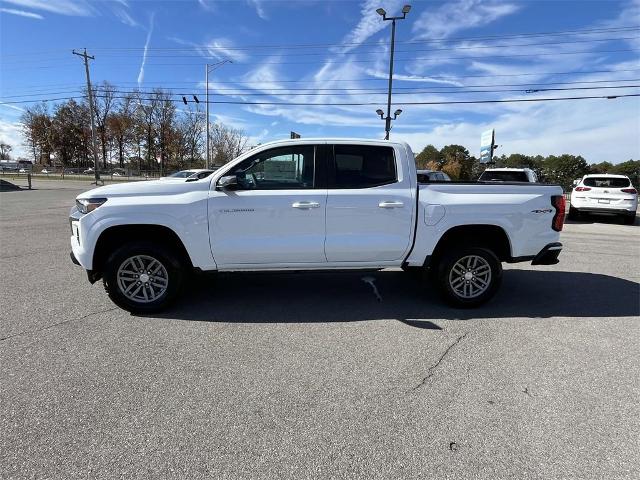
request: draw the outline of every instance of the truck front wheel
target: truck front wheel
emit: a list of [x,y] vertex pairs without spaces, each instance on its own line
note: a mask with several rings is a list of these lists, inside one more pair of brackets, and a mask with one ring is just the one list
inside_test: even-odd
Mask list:
[[179,292],[183,281],[183,273],[179,259],[170,248],[148,242],[132,242],[121,247],[112,253],[106,262],[103,276],[105,289],[113,302],[120,307],[133,313],[148,313],[160,311],[169,305],[175,298]]
[[501,262],[491,250],[485,248],[471,247],[459,247],[444,254],[439,264],[437,279],[440,290],[447,302],[457,307],[475,307],[489,300],[496,292],[501,282],[502,276],[502,269]]

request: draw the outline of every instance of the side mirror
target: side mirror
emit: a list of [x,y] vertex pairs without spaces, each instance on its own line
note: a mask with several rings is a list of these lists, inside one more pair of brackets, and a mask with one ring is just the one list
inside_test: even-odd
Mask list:
[[232,186],[237,186],[238,184],[237,176],[235,175],[228,175],[220,178],[217,183],[217,188],[223,189],[228,188]]

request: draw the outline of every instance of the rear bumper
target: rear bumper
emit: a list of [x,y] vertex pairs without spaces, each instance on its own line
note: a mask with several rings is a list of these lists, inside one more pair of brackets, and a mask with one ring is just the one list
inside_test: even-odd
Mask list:
[[618,214],[621,213],[635,213],[638,206],[638,202],[636,198],[616,199],[607,200],[611,203],[601,203],[598,201],[573,196],[570,201],[570,206],[574,209],[583,212],[606,213]]
[[636,216],[636,208],[630,207],[613,206],[609,207],[590,207],[574,206],[573,208],[579,212],[590,213],[597,213],[618,215],[622,214],[632,216]]
[[558,257],[561,251],[563,246],[560,242],[555,242],[547,245],[534,257],[531,263],[533,265],[553,265],[559,263]]

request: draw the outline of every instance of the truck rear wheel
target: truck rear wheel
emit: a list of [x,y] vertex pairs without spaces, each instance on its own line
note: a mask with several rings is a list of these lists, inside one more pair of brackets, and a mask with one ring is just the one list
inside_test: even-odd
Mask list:
[[105,289],[113,302],[120,307],[133,313],[148,313],[160,311],[168,306],[175,298],[179,292],[183,282],[184,277],[180,260],[170,248],[148,242],[135,242],[123,245],[111,254],[106,262],[103,276]]
[[484,303],[494,296],[502,280],[502,264],[492,251],[486,248],[470,247],[459,247],[444,254],[439,264],[437,272],[437,281],[441,292],[447,302],[457,307],[474,307]]

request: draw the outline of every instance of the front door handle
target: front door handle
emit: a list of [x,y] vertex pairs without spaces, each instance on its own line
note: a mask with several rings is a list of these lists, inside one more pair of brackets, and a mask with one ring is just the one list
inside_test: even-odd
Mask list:
[[399,201],[383,201],[378,204],[379,208],[402,208],[404,205],[404,203]]
[[294,202],[292,205],[293,208],[302,209],[320,208],[320,205],[318,202],[314,202],[302,201],[300,202]]

